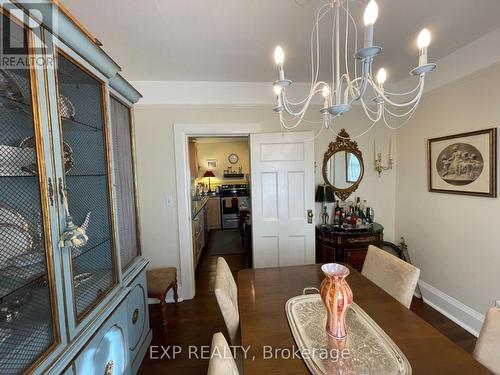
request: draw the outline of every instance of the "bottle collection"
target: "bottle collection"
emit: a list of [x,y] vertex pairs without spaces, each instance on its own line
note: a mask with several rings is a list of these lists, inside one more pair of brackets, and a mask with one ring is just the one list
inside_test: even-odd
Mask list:
[[362,201],[358,196],[354,201],[348,201],[340,202],[337,200],[335,201],[334,212],[332,223],[335,227],[340,227],[346,229],[362,228],[371,225],[374,221],[374,208],[368,207],[366,199]]

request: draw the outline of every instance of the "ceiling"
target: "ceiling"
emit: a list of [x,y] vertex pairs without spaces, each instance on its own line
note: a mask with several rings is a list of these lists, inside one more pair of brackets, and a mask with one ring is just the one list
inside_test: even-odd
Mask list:
[[[104,44],[103,48],[122,66],[124,76],[130,80],[267,82],[275,79],[275,70],[272,57],[274,48],[278,43],[284,48],[286,55],[285,67],[288,78],[298,82],[310,81],[310,33],[316,10],[326,0],[143,0],[139,2],[130,0],[63,0],[64,5]],[[434,35],[429,53],[431,61],[436,61],[459,48],[500,27],[500,0],[377,0],[379,7],[379,17],[375,26],[375,42],[384,48],[381,56],[377,57],[376,67],[383,65],[388,70],[390,82],[402,80],[417,63],[416,36],[422,27],[428,27]],[[354,16],[362,26],[363,7],[358,4]],[[329,44],[329,32],[325,28],[322,40],[326,48]],[[323,67],[329,71],[327,57],[323,56]]]

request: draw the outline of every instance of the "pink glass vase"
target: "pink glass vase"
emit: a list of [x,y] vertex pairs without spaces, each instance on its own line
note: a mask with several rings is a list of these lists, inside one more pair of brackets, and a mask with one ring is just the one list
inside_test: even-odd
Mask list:
[[327,311],[327,317],[326,330],[329,335],[336,338],[344,338],[347,334],[346,317],[349,308],[353,301],[353,294],[345,278],[351,273],[348,268],[340,264],[333,263],[324,264],[321,268],[325,276],[320,288],[320,294]]

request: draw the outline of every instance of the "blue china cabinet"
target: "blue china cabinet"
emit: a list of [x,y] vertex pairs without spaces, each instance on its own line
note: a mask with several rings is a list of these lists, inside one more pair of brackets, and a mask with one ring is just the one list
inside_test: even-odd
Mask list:
[[[54,1],[1,1],[0,130],[0,368],[2,373],[127,374],[136,373],[151,341],[148,313],[145,269],[147,262],[141,255],[134,153],[133,106],[141,95],[119,75],[120,68],[100,47],[98,42]],[[73,235],[71,244],[59,242],[63,233]]]

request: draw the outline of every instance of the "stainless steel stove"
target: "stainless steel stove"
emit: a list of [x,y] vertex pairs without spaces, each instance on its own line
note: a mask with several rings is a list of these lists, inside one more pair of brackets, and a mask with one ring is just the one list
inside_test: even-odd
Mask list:
[[249,201],[249,192],[247,184],[231,184],[227,185],[222,185],[221,192],[221,215],[222,229],[239,228],[239,215],[240,209],[249,209],[250,202]]

